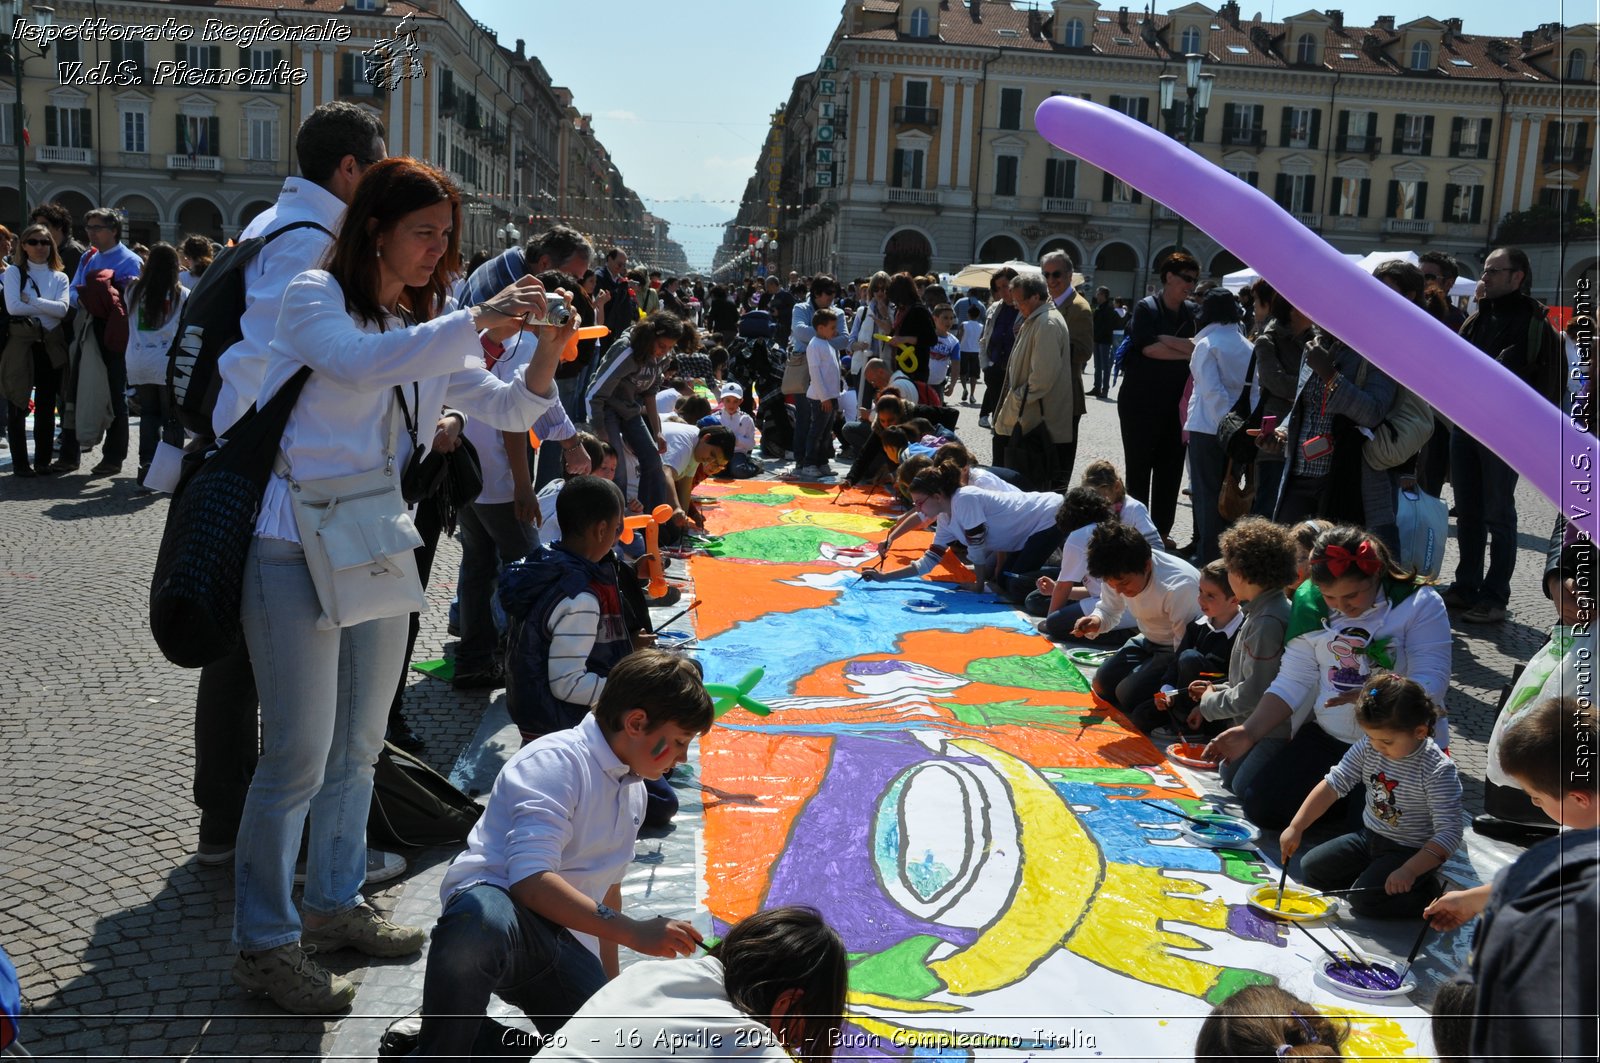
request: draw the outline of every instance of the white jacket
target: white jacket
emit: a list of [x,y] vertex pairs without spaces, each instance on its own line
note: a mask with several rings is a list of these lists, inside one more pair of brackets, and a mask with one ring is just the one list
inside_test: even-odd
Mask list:
[[[425,450],[431,446],[435,425],[446,404],[506,431],[526,431],[556,399],[553,385],[546,396],[534,396],[524,385],[525,367],[510,381],[499,380],[484,367],[481,345],[468,310],[455,310],[410,328],[390,317],[388,332],[356,319],[345,307],[342,290],[331,274],[317,269],[298,276],[286,290],[261,391],[263,404],[305,364],[313,368],[288,420],[280,446],[297,481],[365,473],[384,466],[385,443],[382,426],[398,385],[417,425],[418,443]],[[275,474],[268,485],[255,531],[260,536],[300,542],[287,480]],[[392,444],[398,471],[410,460],[411,445],[400,410],[395,410]]]
[[[334,239],[318,229],[308,227],[285,233],[266,246],[244,270],[246,309],[240,321],[242,339],[222,355],[218,363],[222,381],[213,415],[213,426],[218,436],[242,417],[259,396],[267,369],[269,347],[276,329],[284,293],[291,282],[304,271],[321,267]],[[346,205],[329,191],[303,177],[286,178],[275,204],[253,219],[241,235],[241,239],[268,234],[298,221],[313,221],[337,235]]]
[[[22,268],[20,264],[7,264],[3,270],[3,288],[6,306],[12,317],[37,319],[47,330],[62,323],[69,307],[69,279],[64,272],[51,270],[46,266],[28,265],[27,284],[23,285]],[[21,297],[25,292],[29,302],[23,302]]]

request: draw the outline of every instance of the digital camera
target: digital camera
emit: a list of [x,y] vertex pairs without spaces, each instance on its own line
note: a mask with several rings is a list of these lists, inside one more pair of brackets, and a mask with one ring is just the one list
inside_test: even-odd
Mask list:
[[549,324],[557,326],[564,326],[570,319],[572,312],[563,295],[551,293],[546,295],[546,304],[545,319]]

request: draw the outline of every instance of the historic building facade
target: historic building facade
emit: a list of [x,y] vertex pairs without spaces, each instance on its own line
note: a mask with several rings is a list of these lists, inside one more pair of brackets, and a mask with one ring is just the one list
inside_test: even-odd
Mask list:
[[[1214,10],[1196,2],[1157,16],[1075,0],[1029,8],[997,0],[852,0],[817,71],[798,80],[787,104],[779,232],[783,269],[857,276],[882,268],[953,269],[971,261],[1036,260],[1047,249],[1063,247],[1089,278],[1121,295],[1142,294],[1153,262],[1179,241],[1180,218],[1121,182],[1051,146],[1033,131],[1033,110],[1051,94],[1070,94],[1110,106],[1182,138],[1188,133],[1185,55],[1199,54],[1202,74],[1214,76],[1208,109],[1196,113],[1191,146],[1208,159],[1256,186],[1341,250],[1438,247],[1477,266],[1503,214],[1541,203],[1595,202],[1596,27],[1545,26],[1510,41],[1467,35],[1457,18],[1347,27],[1339,11],[1307,11],[1274,23],[1242,19],[1236,2]],[[1242,265],[1213,239],[1188,226],[1181,239],[1210,275],[1221,275]],[[1177,75],[1176,107],[1160,111],[1160,76]]]
[[[96,205],[122,209],[129,241],[175,240],[193,232],[225,241],[274,200],[284,178],[295,170],[293,138],[301,120],[321,103],[342,98],[372,109],[387,125],[389,152],[427,159],[448,171],[465,195],[463,250],[498,249],[570,206],[572,221],[603,239],[636,239],[645,212],[576,108],[521,39],[508,49],[457,0],[265,0],[53,0],[56,37],[42,56],[40,40],[23,37],[20,79],[6,47],[0,66],[0,219],[18,221],[14,103],[20,80],[25,116],[28,205],[57,199],[78,215]],[[32,0],[24,0],[22,19],[37,19]]]

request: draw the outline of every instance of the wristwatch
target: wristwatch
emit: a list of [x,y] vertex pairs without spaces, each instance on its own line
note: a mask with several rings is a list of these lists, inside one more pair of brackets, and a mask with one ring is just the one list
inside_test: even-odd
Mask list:
[[607,905],[603,903],[597,903],[596,912],[597,916],[603,920],[615,920],[618,916],[618,912]]

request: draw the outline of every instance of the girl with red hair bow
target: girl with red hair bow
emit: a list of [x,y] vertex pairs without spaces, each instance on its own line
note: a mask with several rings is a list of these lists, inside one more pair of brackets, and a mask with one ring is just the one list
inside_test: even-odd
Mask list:
[[[1395,673],[1416,681],[1437,706],[1444,706],[1450,671],[1451,634],[1443,600],[1425,578],[1400,570],[1384,541],[1365,529],[1341,525],[1321,532],[1310,554],[1309,579],[1295,591],[1282,662],[1276,678],[1247,722],[1222,733],[1209,745],[1207,755],[1231,761],[1264,756],[1270,760],[1251,774],[1248,791],[1240,794],[1247,817],[1264,827],[1282,829],[1319,780],[1362,735],[1354,714],[1356,702],[1374,674]],[[1438,746],[1448,747],[1448,723],[1442,715],[1434,731]],[[1271,737],[1288,721],[1291,738]]]

